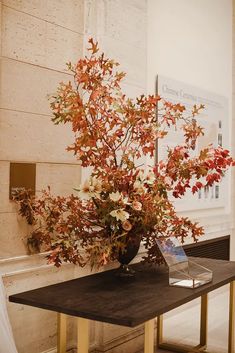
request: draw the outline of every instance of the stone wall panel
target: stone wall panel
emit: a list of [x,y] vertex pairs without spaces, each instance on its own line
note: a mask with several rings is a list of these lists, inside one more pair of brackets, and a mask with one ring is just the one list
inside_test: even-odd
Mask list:
[[1,193],[0,212],[0,214],[5,212],[9,213],[16,212],[16,206],[13,202],[9,200],[9,188],[10,168],[10,163],[6,161],[0,161],[0,177]]
[[3,14],[2,37],[3,42],[2,49],[2,55],[6,57],[61,71],[67,71],[66,62],[70,61],[75,62],[81,56],[83,44],[83,39],[82,35],[66,29],[57,25],[49,23],[37,18],[7,7],[3,7]]
[[80,185],[81,179],[81,167],[77,165],[55,164],[51,164],[41,163],[37,165],[37,171],[36,180],[37,190],[46,189],[49,184],[51,187],[51,192],[56,195],[65,196],[74,193],[75,195],[79,194],[73,189]]
[[21,216],[16,213],[8,213],[0,213],[0,230],[1,228],[0,236],[0,258],[6,258],[15,256],[24,255],[28,253],[27,246],[27,236],[30,231],[30,227],[27,223]]
[[43,68],[13,60],[5,58],[1,59],[1,88],[0,107],[6,109],[39,114],[51,115],[51,111],[49,105],[48,96],[56,92],[59,82],[67,82],[72,79],[72,76],[65,73],[61,73],[56,71]]
[[11,8],[38,18],[61,26],[81,34],[83,33],[83,29],[84,21],[83,17],[84,5],[84,0],[39,0],[2,0],[4,5]]
[[[100,1],[99,5],[104,17],[103,22],[99,29],[99,35],[105,35],[115,40],[127,43],[133,48],[135,47],[140,48],[146,53],[146,31],[142,29],[146,28],[147,22],[147,17],[146,8],[138,8],[137,4],[134,4],[128,1],[120,0],[110,0],[108,1]],[[125,7],[125,11],[123,11],[124,5]]]
[[0,159],[12,161],[40,162],[73,163],[78,163],[72,152],[67,152],[65,148],[73,142],[73,135],[69,126],[65,125],[54,125],[49,117],[7,110],[1,111],[0,122]]

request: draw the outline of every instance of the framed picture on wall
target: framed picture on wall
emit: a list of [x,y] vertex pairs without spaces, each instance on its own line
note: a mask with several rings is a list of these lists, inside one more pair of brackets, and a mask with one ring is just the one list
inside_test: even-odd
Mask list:
[[[221,146],[224,148],[229,148],[229,106],[227,98],[216,94],[187,84],[182,82],[159,75],[157,78],[156,87],[157,93],[166,100],[175,103],[180,103],[186,107],[186,114],[191,112],[193,106],[203,104],[205,107],[201,113],[197,117],[199,124],[204,127],[204,136],[199,138],[194,152],[196,156],[200,150],[211,144],[215,147]],[[219,184],[203,188],[193,195],[189,191],[183,199],[173,199],[177,211],[192,211],[196,210],[220,208],[225,209],[229,204],[229,184],[230,174],[228,173]],[[167,156],[168,148],[172,148],[177,145],[182,143],[182,133],[173,127],[168,129],[168,135],[164,138],[164,142],[159,139],[157,146],[157,159],[162,160]]]

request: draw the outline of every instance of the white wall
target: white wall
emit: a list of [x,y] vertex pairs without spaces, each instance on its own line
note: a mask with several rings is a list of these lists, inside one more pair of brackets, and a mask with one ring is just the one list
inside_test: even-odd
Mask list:
[[148,0],[148,88],[150,92],[153,91],[156,74],[160,74],[224,95],[231,99],[232,89],[232,0]]
[[[155,82],[157,73],[186,83],[227,97],[229,101],[229,106],[230,122],[232,114],[232,0],[148,0],[148,46],[147,85],[149,93],[153,93],[155,89]],[[215,210],[209,210],[198,213],[194,212],[191,216],[199,219],[206,228],[207,238],[224,235],[232,233],[233,224],[231,208],[229,213],[224,214],[224,210],[217,211],[217,215],[215,218]]]

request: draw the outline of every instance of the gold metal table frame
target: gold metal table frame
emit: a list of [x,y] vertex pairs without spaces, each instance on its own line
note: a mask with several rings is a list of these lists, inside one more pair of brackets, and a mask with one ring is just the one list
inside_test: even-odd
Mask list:
[[[168,350],[181,353],[192,353],[207,352],[208,324],[208,294],[201,295],[200,335],[200,343],[195,347],[184,345],[177,345],[164,342],[163,335],[163,315],[157,317],[157,348],[160,348],[164,350]],[[235,281],[230,282],[229,318],[228,347],[228,353],[235,353]],[[89,349],[89,321],[90,320],[78,317],[77,320],[77,353],[88,353]],[[66,353],[66,323],[67,315],[58,312],[58,332],[57,353]],[[154,353],[154,319],[145,322],[144,347],[144,353]]]
[[[77,320],[77,353],[89,353],[89,321],[90,320],[78,317]],[[57,353],[66,353],[67,325],[67,315],[58,312],[57,321],[57,332],[58,330],[57,339]],[[144,353],[154,353],[154,319],[145,322],[144,348]]]
[[[203,352],[208,353],[207,349],[208,329],[208,294],[204,294],[206,295],[201,296],[201,302],[200,325],[200,343],[196,346],[180,345],[164,342],[163,333],[163,315],[159,316],[157,320],[157,347],[165,350],[169,350],[173,352],[184,353],[196,353]],[[229,306],[229,319],[228,342],[228,353],[235,353],[235,281],[230,283]]]
[[[207,345],[208,305],[207,295],[212,291],[230,283],[228,353],[235,353],[235,262],[202,258],[197,258],[197,262],[205,267],[213,269],[213,280],[209,283],[194,289],[169,286],[169,275],[166,267],[147,267],[140,263],[133,265],[138,274],[135,280],[124,282],[115,276],[115,269],[85,276],[71,280],[15,294],[9,296],[9,301],[16,303],[53,311],[58,313],[58,338],[57,353],[66,353],[67,315],[77,317],[77,353],[89,353],[89,320],[93,320],[128,327],[135,327],[141,324],[145,326],[144,341],[144,353],[154,353],[154,343],[157,342],[157,347],[171,351],[185,353],[206,352]],[[200,341],[197,347],[180,346],[169,344],[163,337],[163,315],[170,311],[201,296],[201,310]],[[157,334],[155,335],[155,324],[158,316]],[[97,302],[97,294],[99,299]]]

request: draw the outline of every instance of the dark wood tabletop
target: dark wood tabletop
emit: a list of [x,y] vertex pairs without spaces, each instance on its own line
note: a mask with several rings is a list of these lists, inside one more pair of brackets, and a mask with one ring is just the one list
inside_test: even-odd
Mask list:
[[169,286],[168,281],[168,272],[166,267],[162,266],[151,267],[141,264],[133,265],[136,270],[136,274],[134,279],[127,280],[120,279],[115,276],[115,270],[108,271],[83,277],[53,285],[9,296],[9,301],[80,317],[114,324],[132,327],[136,326],[173,309],[198,297],[235,280],[235,262],[219,260],[196,258],[197,262],[202,265],[213,271],[213,282],[194,289],[191,289]]

